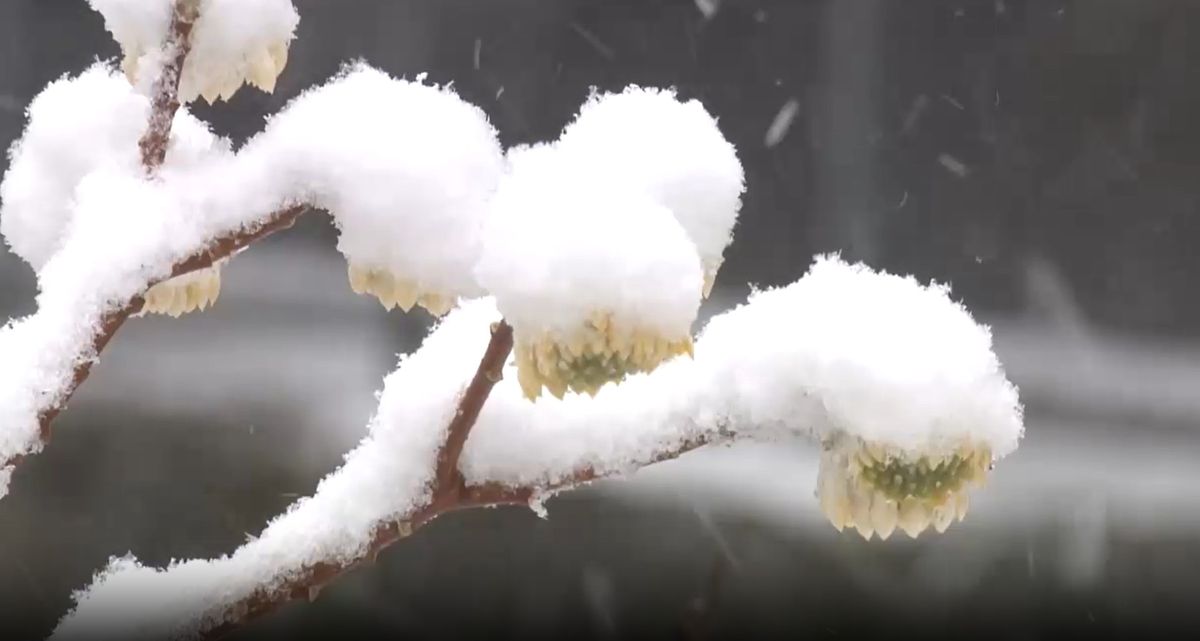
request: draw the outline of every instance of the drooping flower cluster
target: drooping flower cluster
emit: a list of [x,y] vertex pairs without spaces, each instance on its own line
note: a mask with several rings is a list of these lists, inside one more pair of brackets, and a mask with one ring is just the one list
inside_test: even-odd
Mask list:
[[820,462],[817,495],[821,508],[836,529],[854,527],[866,540],[876,535],[885,540],[898,528],[914,538],[931,526],[941,534],[956,520],[962,521],[969,506],[968,488],[982,486],[992,463],[991,450],[985,445],[964,444],[938,453],[928,452],[912,453],[846,436],[841,442],[827,445]]
[[629,374],[651,371],[663,361],[691,351],[691,327],[701,299],[702,275],[695,246],[670,210],[635,188],[604,186],[554,144],[510,149],[509,169],[491,203],[491,212],[485,225],[483,251],[477,270],[480,284],[496,297],[499,308],[514,328],[518,376],[527,397],[536,399],[544,388],[560,399],[567,391],[595,394],[603,384],[621,380]]
[[453,301],[443,294],[433,291],[422,291],[419,284],[409,279],[396,276],[386,269],[367,269],[352,263],[348,265],[348,275],[351,286],[355,293],[372,295],[376,297],[385,309],[399,308],[406,313],[418,304],[435,316],[441,316],[448,312],[453,305]]
[[194,311],[203,311],[215,303],[220,293],[222,260],[220,264],[168,279],[151,287],[144,297],[144,303],[141,313],[149,313],[169,315],[175,317]]
[[597,313],[573,332],[564,335],[548,331],[537,337],[525,338],[515,349],[519,383],[527,398],[538,398],[543,386],[559,399],[569,390],[594,396],[606,383],[623,380],[627,375],[650,371],[666,360],[685,354],[694,355],[691,336],[682,336],[673,340],[650,331],[631,330],[614,321],[611,313]]
[[[231,99],[243,84],[251,84],[268,93],[273,92],[278,77],[287,65],[289,47],[299,18],[290,0],[187,0],[179,4],[179,10],[193,14],[195,18],[190,34],[190,51],[179,78],[179,98],[186,103],[202,97],[210,103]],[[89,0],[92,6],[105,17],[106,26],[120,45],[123,53],[122,69],[134,85],[152,78],[172,53],[164,50],[176,0]]]

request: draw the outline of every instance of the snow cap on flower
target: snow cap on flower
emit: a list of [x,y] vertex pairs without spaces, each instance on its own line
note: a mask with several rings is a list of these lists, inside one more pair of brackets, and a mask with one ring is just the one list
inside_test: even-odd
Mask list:
[[[269,93],[273,92],[278,77],[287,63],[288,51],[299,17],[290,0],[181,0],[180,10],[197,12],[190,38],[191,49],[179,80],[179,97],[185,103],[202,96],[211,104],[219,99],[230,100],[244,82],[252,84]],[[142,82],[142,70],[158,67],[164,60],[164,46],[177,0],[89,0],[92,7],[104,16],[107,28],[121,46],[124,56],[122,66],[132,83]]]
[[[11,164],[0,185],[0,232],[14,252],[39,272],[60,245],[71,218],[73,196],[78,184],[90,173],[103,169],[132,174],[141,172],[138,140],[145,130],[150,109],[148,98],[134,92],[125,78],[101,62],[76,77],[57,80],[41,92],[29,106],[27,129],[11,149]],[[227,142],[214,136],[204,125],[182,109],[176,114],[163,171],[183,170],[229,150]]]
[[[788,430],[800,416],[826,448],[821,461],[817,494],[823,510],[836,528],[855,527],[862,535],[887,537],[897,527],[914,536],[930,526],[942,531],[966,512],[968,488],[982,483],[993,462],[1014,451],[1023,433],[1022,411],[1016,388],[1009,382],[992,348],[991,332],[950,296],[948,288],[938,284],[923,285],[915,279],[874,271],[862,264],[847,264],[835,256],[819,256],[805,277],[788,286],[755,293],[747,304],[711,320],[697,343],[697,359],[721,358],[712,384],[733,395],[727,418],[733,423]],[[713,348],[726,352],[714,357]]]
[[723,258],[723,252],[731,240],[744,189],[744,172],[733,145],[723,136],[714,118],[698,100],[681,101],[673,91],[632,86],[621,93],[594,93],[583,106],[574,122],[567,126],[559,141],[561,149],[574,160],[582,161],[595,182],[643,189],[656,202],[672,212],[698,248],[704,267],[705,295],[710,291]]
[[603,385],[634,373],[652,371],[659,363],[692,350],[690,330],[701,300],[701,267],[692,241],[668,210],[639,191],[594,187],[559,160],[555,146],[544,145],[511,149],[509,171],[492,202],[492,213],[485,223],[483,252],[476,271],[481,285],[495,296],[499,310],[514,327],[519,383],[528,398],[537,398],[544,387],[559,398],[568,390],[593,394]]
[[406,311],[417,303],[440,316],[460,297],[481,294],[472,270],[480,252],[480,232],[488,201],[503,172],[504,157],[494,128],[480,109],[462,100],[452,90],[415,81],[398,80],[361,63],[350,67],[326,85],[303,94],[270,121],[266,130],[243,151],[242,156],[256,157],[286,184],[281,188],[297,199],[328,210],[340,231],[338,249],[347,257],[350,283],[357,292],[375,295],[387,309],[398,306]]

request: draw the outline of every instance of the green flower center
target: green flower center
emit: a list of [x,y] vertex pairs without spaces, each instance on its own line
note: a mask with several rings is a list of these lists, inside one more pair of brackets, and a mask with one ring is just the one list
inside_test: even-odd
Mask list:
[[964,458],[958,455],[953,455],[935,464],[926,457],[919,458],[915,463],[892,458],[884,462],[875,461],[862,467],[859,471],[860,478],[888,498],[898,501],[910,496],[920,499],[942,498],[958,491],[974,474],[973,457]]

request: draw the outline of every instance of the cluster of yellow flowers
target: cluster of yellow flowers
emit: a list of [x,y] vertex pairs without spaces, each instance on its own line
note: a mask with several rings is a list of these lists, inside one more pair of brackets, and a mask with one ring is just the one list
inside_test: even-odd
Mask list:
[[[209,103],[214,105],[217,100],[231,100],[243,84],[252,84],[267,93],[273,93],[278,77],[287,65],[290,45],[286,42],[277,42],[243,58],[240,64],[224,67],[220,73],[210,69],[202,69],[190,60],[185,63],[179,82],[179,96],[181,101],[189,102],[201,97]],[[122,69],[132,84],[137,82],[140,58],[146,53],[139,45],[121,43],[123,54]]]
[[352,263],[348,266],[348,276],[352,288],[356,293],[376,296],[385,309],[399,308],[405,312],[409,311],[416,305],[423,307],[435,316],[443,316],[453,307],[455,297],[432,291],[423,291],[417,282],[397,276],[386,270],[365,268]]
[[964,519],[969,503],[967,489],[972,486],[982,486],[992,463],[991,451],[986,445],[964,444],[947,452],[914,456],[896,449],[854,439],[844,439],[839,443],[827,447],[821,459],[817,492],[821,508],[835,528],[853,527],[867,540],[874,534],[886,540],[898,527],[914,538],[932,525],[937,532],[944,532],[954,520]]
[[221,283],[220,266],[218,265],[165,280],[155,285],[149,289],[144,297],[144,305],[140,313],[145,314],[149,313],[169,315],[175,317],[192,311],[203,310],[212,305],[219,296]]
[[656,332],[622,327],[611,314],[598,312],[566,337],[557,332],[546,332],[530,337],[518,333],[514,348],[518,370],[518,379],[525,396],[532,400],[538,398],[544,388],[557,398],[562,398],[567,390],[594,396],[605,383],[622,381],[629,374],[651,371],[664,361],[683,354],[693,355],[693,344],[690,335],[665,337]]
[[237,65],[222,68],[225,73],[203,72],[186,63],[180,80],[179,91],[182,100],[187,101],[202,97],[210,104],[214,104],[218,100],[230,101],[243,84],[252,84],[267,93],[274,93],[277,79],[287,65],[289,48],[287,42],[276,42],[259,51],[247,56]]

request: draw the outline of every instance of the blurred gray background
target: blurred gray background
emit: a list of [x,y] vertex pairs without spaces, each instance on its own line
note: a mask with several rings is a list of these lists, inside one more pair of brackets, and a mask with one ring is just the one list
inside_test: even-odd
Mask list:
[[[446,516],[323,594],[246,630],[244,638],[328,631],[405,639],[468,636],[617,638],[645,634],[669,638],[965,634],[1016,639],[1189,627],[1200,584],[1200,299],[1196,296],[1200,143],[1200,1],[1180,0],[301,0],[299,37],[275,96],[243,90],[232,104],[195,109],[221,132],[241,142],[290,98],[358,57],[400,76],[428,72],[486,110],[508,144],[554,138],[593,86],[616,91],[631,83],[673,87],[704,102],[739,149],[749,188],[733,247],[706,316],[744,299],[749,284],[784,284],[804,273],[814,252],[837,251],[880,268],[946,282],[995,333],[998,351],[1028,406],[1028,439],[975,497],[972,515],[944,535],[866,543],[825,524],[812,497],[816,457],[812,448],[746,447],[711,450],[550,501],[549,521],[518,508]],[[0,637],[41,639],[108,556],[132,552],[147,563],[228,553],[332,469],[362,435],[382,378],[428,329],[427,316],[390,314],[349,290],[329,221],[313,215],[231,262],[216,309],[177,320],[150,318],[129,322],[55,427],[54,443],[15,474],[12,494],[0,504]],[[0,142],[19,136],[25,104],[49,81],[118,51],[84,0],[3,0],[0,4]],[[0,250],[0,319],[31,313],[36,286],[28,266]]]

